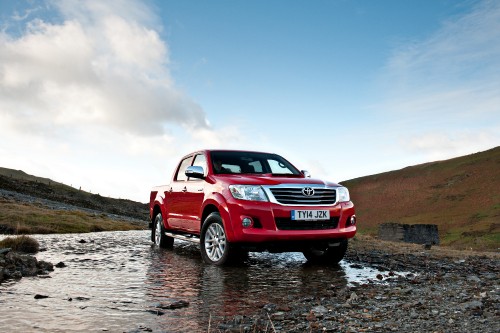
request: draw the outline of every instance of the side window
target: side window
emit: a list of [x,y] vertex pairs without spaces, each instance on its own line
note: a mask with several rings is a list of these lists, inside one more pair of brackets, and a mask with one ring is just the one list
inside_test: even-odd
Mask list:
[[[205,155],[201,154],[197,154],[199,155],[196,155],[194,161],[192,165],[194,166],[198,166],[202,167],[205,172],[207,171],[207,164],[206,160]],[[193,178],[189,178],[190,181],[198,181],[201,179]]]
[[191,156],[181,161],[177,174],[175,179],[178,181],[186,181],[187,179],[186,174],[185,176],[185,171],[187,168],[191,163],[192,158]]

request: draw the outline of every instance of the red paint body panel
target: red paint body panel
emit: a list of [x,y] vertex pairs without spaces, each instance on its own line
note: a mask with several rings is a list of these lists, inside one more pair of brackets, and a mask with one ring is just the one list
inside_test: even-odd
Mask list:
[[[355,216],[354,204],[350,201],[336,202],[332,205],[289,205],[268,201],[253,201],[234,198],[229,189],[229,185],[253,185],[265,188],[272,188],[279,186],[309,187],[335,189],[341,186],[337,184],[305,177],[302,173],[288,176],[277,176],[270,174],[216,174],[211,159],[211,151],[205,150],[187,155],[182,159],[172,177],[170,184],[153,188],[150,197],[150,217],[152,222],[158,212],[162,213],[166,230],[199,235],[203,220],[207,213],[217,210],[222,218],[228,242],[245,243],[328,240],[348,239],[353,237],[356,232],[356,226],[350,224],[351,217]],[[277,228],[276,218],[290,219],[292,210],[328,210],[331,218],[338,218],[338,223],[335,227],[327,229],[285,230]],[[204,155],[206,162],[204,179],[176,180],[176,175],[182,163],[192,165],[195,155]],[[254,221],[259,221],[251,227],[242,227],[242,217],[249,217]],[[272,193],[267,191],[268,197]]]

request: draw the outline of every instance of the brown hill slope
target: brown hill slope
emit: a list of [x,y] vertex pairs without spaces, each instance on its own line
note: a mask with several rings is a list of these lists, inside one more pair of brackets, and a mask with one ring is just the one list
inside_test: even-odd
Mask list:
[[403,169],[355,179],[343,182],[349,189],[357,210],[358,227],[361,232],[376,234],[380,223],[395,222],[409,224],[438,224],[441,243],[458,248],[467,248],[497,250],[500,246],[500,146],[490,150],[457,158],[408,167]]

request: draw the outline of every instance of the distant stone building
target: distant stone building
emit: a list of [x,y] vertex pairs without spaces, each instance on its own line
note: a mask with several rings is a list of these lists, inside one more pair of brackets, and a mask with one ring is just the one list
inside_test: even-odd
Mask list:
[[439,240],[438,229],[437,225],[429,224],[414,224],[414,225],[395,223],[384,223],[379,226],[379,232],[378,237],[382,240],[423,244],[439,245]]

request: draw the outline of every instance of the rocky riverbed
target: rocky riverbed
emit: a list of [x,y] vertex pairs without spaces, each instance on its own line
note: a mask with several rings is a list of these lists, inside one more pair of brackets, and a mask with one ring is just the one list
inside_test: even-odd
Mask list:
[[[425,249],[416,245],[382,242],[368,238],[352,242],[346,260],[351,267],[374,267],[383,273],[377,274],[376,279],[340,287],[325,280],[324,288],[320,290],[311,290],[311,294],[296,298],[283,299],[282,302],[263,304],[258,313],[237,315],[215,325],[219,331],[228,332],[424,332],[500,332],[500,271],[499,258],[497,254],[484,255],[443,249]],[[397,273],[402,271],[412,273]]]

